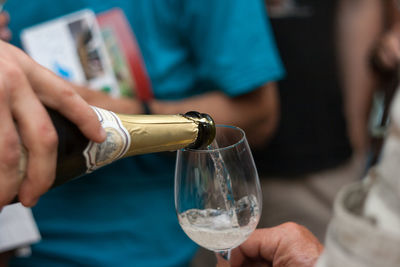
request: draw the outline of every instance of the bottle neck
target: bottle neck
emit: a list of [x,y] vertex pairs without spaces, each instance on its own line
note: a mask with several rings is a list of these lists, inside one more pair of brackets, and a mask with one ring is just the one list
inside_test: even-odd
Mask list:
[[173,151],[190,146],[197,142],[199,131],[199,124],[197,121],[182,115],[125,115],[117,114],[123,125],[128,132],[131,138],[130,146],[124,156],[124,157],[128,156],[158,152],[169,151]]
[[103,143],[97,144],[91,141],[83,152],[87,166],[87,172],[90,172],[100,167],[108,164],[120,158],[135,155],[176,150],[187,147],[194,148],[210,144],[215,134],[215,126],[213,120],[206,114],[201,114],[197,112],[190,112],[184,115],[129,115],[117,114],[97,107],[93,107],[103,127],[107,133],[107,138]]

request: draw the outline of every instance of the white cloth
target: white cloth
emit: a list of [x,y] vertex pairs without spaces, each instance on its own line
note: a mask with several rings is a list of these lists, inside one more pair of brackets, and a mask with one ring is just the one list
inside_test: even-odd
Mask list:
[[370,189],[374,184],[359,183],[347,186],[340,192],[335,202],[334,209],[334,216],[329,226],[326,238],[325,249],[316,266],[317,267],[374,267],[379,266],[392,267],[396,267],[400,266],[400,255],[398,252],[400,245],[400,236],[393,232],[389,232],[379,227],[374,219],[364,216],[363,212],[365,201],[368,197]]
[[19,202],[18,204],[9,205],[3,208],[3,209],[0,213],[0,252],[2,252],[26,246],[37,242],[41,239],[40,234],[37,227],[33,217],[30,209],[22,206]]
[[373,267],[377,266],[394,267],[400,266],[400,179],[400,91],[398,89],[391,108],[391,123],[388,135],[385,139],[380,161],[375,168],[370,170],[366,179],[362,182],[344,188],[335,200],[334,215],[327,232],[325,249],[316,266],[321,267]]

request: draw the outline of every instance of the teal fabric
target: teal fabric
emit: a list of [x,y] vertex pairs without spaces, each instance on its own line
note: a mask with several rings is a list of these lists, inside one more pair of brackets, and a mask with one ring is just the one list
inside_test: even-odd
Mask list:
[[[231,96],[236,96],[250,91],[266,82],[279,79],[283,74],[283,69],[271,36],[271,32],[261,0],[244,1],[240,0],[163,0],[97,0],[52,1],[48,0],[11,0],[4,6],[11,16],[10,26],[14,35],[14,44],[20,45],[18,38],[21,29],[83,8],[91,8],[97,13],[118,6],[124,10],[136,35],[152,84],[155,97],[159,99],[179,99],[212,90],[220,90]],[[175,153],[139,156],[124,159],[51,191],[43,196],[33,211],[44,240],[33,247],[32,258],[14,260],[11,266],[187,266],[197,246],[185,236],[178,223],[174,209],[173,186]]]

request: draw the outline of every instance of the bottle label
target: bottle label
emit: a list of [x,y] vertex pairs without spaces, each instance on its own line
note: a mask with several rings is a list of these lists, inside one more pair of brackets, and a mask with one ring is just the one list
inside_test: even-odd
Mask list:
[[105,130],[107,134],[106,140],[102,143],[97,143],[90,141],[83,153],[86,160],[87,170],[87,174],[122,157],[128,150],[130,146],[131,142],[131,138],[127,130],[123,125],[121,121],[115,113],[96,107],[92,107],[96,113],[102,126]]

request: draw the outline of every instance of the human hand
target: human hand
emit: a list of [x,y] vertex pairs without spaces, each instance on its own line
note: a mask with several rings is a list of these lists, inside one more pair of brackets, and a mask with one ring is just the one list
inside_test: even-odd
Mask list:
[[[105,138],[105,133],[95,113],[90,107],[74,90],[70,84],[36,63],[22,51],[7,43],[0,41],[0,116],[1,120],[0,131],[0,209],[14,199],[17,194],[22,204],[26,206],[33,206],[41,195],[47,191],[54,181],[57,155],[58,136],[44,105],[58,111],[71,121],[76,124],[85,136],[96,142],[102,142]],[[26,175],[22,181],[19,177],[18,169],[21,153],[21,142],[27,150],[28,156]]]
[[400,60],[400,33],[394,30],[393,30],[385,34],[384,34],[376,47],[372,55],[374,63],[379,70],[384,71],[394,71],[399,64]]
[[10,41],[12,36],[10,29],[8,28],[9,20],[10,20],[9,15],[7,12],[2,11],[1,13],[0,11],[0,39],[6,41]]
[[323,246],[311,232],[304,227],[294,223],[287,223],[274,227],[255,230],[248,240],[244,242],[241,246],[232,250],[230,261],[230,265],[219,256],[217,256],[218,260],[217,267],[228,266],[234,267],[247,266],[263,266],[286,267],[310,267],[314,265],[319,257],[323,250]]

